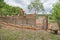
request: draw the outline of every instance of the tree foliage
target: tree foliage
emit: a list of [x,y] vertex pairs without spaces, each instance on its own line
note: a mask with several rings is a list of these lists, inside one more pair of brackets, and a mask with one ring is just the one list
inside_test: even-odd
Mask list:
[[55,18],[57,23],[58,23],[59,29],[60,31],[60,1],[58,2],[54,5],[53,11],[52,9],[52,13]]
[[21,16],[21,11],[22,9],[18,7],[13,7],[8,5],[3,1],[5,0],[0,0],[0,16],[1,16],[5,15],[3,16],[11,15],[9,16],[13,15],[17,15],[20,14]]
[[52,11],[53,16],[58,20],[60,20],[60,2],[57,2],[54,6],[54,7]]
[[28,4],[28,8],[31,12],[31,10],[34,10],[35,13],[37,13],[42,10],[44,10],[43,4],[42,4],[40,0],[36,0],[33,2],[29,5]]

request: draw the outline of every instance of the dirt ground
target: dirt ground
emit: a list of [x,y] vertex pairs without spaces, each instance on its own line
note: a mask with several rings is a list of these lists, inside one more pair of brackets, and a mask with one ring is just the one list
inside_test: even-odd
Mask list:
[[[19,28],[7,25],[4,24],[0,24],[1,29],[0,30],[0,40],[60,40],[60,35],[58,35],[52,34],[46,31],[42,30],[33,30],[29,29]],[[0,23],[1,23],[1,22],[0,21]]]

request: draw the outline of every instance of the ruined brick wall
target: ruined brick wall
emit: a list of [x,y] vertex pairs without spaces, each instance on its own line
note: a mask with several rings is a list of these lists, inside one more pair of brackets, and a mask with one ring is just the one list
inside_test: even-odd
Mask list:
[[19,25],[35,25],[35,19],[36,21],[35,16],[36,15],[28,14],[30,15],[20,16],[13,16],[1,17],[0,18],[1,21],[14,24]]
[[37,26],[41,29],[46,29],[46,17],[41,15],[36,21]]

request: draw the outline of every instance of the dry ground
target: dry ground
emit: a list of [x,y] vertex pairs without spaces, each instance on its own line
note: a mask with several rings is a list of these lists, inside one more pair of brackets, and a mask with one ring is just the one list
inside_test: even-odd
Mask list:
[[43,30],[37,30],[25,29],[18,28],[9,26],[3,25],[0,24],[1,29],[0,30],[0,40],[60,40],[60,35],[57,35],[49,33]]

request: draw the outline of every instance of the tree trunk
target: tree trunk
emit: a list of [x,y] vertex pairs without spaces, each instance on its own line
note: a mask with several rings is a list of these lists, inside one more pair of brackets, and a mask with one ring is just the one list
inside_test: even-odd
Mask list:
[[37,13],[35,9],[35,27],[36,25],[36,13]]
[[46,31],[48,28],[48,15],[46,15]]
[[35,27],[36,25],[36,12],[35,14]]

